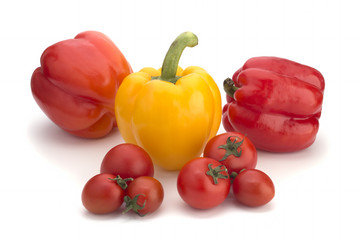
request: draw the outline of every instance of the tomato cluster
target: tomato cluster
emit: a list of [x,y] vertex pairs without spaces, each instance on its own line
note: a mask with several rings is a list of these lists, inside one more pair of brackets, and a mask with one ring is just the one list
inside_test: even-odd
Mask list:
[[85,208],[92,213],[101,214],[110,213],[119,209],[124,201],[126,205],[123,213],[130,211],[135,211],[139,216],[144,216],[157,210],[160,206],[164,197],[164,191],[162,185],[158,180],[154,178],[154,167],[150,156],[140,147],[134,144],[124,143],[114,147],[105,155],[100,168],[100,173],[91,178],[85,185],[82,192],[82,202]]
[[207,144],[204,151],[204,157],[195,158],[183,166],[178,176],[177,183],[178,192],[182,199],[189,205],[195,208],[202,209],[208,209],[219,205],[226,199],[230,191],[231,185],[235,198],[241,203],[245,205],[254,207],[263,205],[271,201],[275,193],[274,185],[270,177],[260,170],[255,169],[257,162],[257,156],[256,149],[252,143],[245,135],[235,132],[229,132],[213,137]]
[[[236,132],[228,132],[213,137],[206,145],[203,156],[194,159],[185,164],[178,174],[177,187],[180,197],[190,206],[199,209],[209,209],[217,206],[225,200],[232,189],[235,198],[242,204],[253,207],[263,205],[271,201],[275,193],[274,185],[270,177],[263,172],[255,168],[257,164],[257,154],[256,149],[250,140],[243,134]],[[113,212],[119,209],[125,201],[124,212],[133,211],[142,216],[157,210],[162,203],[164,196],[164,191],[160,182],[154,178],[154,168],[152,160],[145,150],[135,144],[124,143],[113,147],[104,157],[100,169],[100,173],[91,178],[84,186],[82,194],[82,201],[85,208],[92,213],[101,214]]]

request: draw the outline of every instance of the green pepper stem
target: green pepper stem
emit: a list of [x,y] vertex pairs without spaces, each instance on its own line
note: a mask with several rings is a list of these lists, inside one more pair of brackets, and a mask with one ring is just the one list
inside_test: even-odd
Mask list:
[[225,91],[227,95],[233,98],[234,98],[234,94],[239,88],[240,87],[236,87],[234,81],[230,78],[228,78],[224,80],[223,85]]
[[198,43],[198,39],[196,35],[194,33],[190,32],[185,32],[181,34],[173,41],[164,59],[162,67],[162,71],[160,79],[163,80],[171,82],[176,82],[176,74],[180,58],[183,51],[186,47],[193,47],[197,45]]

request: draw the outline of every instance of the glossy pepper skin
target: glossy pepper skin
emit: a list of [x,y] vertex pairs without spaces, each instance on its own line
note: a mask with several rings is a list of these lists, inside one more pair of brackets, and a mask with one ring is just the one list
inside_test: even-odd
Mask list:
[[325,85],[324,79],[320,72],[313,68],[286,59],[274,57],[256,57],[248,60],[239,70],[235,72],[232,79],[226,79],[224,82],[224,88],[227,95],[227,104],[224,106],[222,119],[224,127],[226,131],[236,131],[246,134],[258,149],[274,152],[290,152],[300,150],[309,147],[315,140],[319,127],[319,120],[321,113],[324,89]]
[[149,153],[154,163],[168,170],[179,170],[187,161],[200,156],[208,140],[217,133],[221,120],[221,98],[219,89],[210,75],[203,68],[192,66],[182,70],[178,65],[180,56],[184,48],[197,45],[197,38],[192,32],[185,32],[176,39],[170,48],[165,58],[161,71],[153,68],[145,68],[126,77],[118,91],[115,102],[115,112],[118,125],[123,138],[127,142],[139,145]]
[[114,102],[117,90],[125,77],[132,72],[131,66],[117,47],[108,37],[99,32],[91,31],[79,33],[74,39],[65,40],[57,43],[47,48],[43,53],[40,60],[41,64],[33,73],[31,80],[31,88],[33,96],[39,106],[43,111],[54,123],[67,132],[80,137],[89,138],[99,138],[108,134],[116,124],[114,112]]

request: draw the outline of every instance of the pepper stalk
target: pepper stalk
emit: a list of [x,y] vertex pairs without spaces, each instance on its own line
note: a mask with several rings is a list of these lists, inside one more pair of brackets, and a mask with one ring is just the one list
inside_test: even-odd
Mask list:
[[190,32],[185,32],[181,34],[173,41],[164,59],[161,72],[161,76],[152,78],[170,82],[175,84],[176,82],[180,77],[181,76],[176,76],[179,61],[182,54],[182,53],[186,47],[193,47],[197,45],[198,43],[198,39],[196,35],[194,33]]
[[228,96],[232,97],[233,98],[234,98],[234,94],[239,88],[240,87],[236,87],[234,81],[230,78],[228,78],[224,80],[223,84],[224,90]]

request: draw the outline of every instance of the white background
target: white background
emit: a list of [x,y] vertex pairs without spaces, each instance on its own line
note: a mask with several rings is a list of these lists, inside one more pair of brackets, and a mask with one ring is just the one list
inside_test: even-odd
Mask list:
[[[268,1],[264,0],[242,1],[213,0],[149,1],[111,1],[73,0],[51,1],[46,0],[20,1],[13,0],[0,2],[0,21],[1,119],[0,214],[1,222],[0,239],[220,239],[225,238],[248,239],[359,239],[359,151],[359,107],[360,33],[357,1],[336,0]],[[98,30],[109,36],[121,50],[136,72],[145,66],[160,67],[164,56],[173,39],[183,31],[193,31],[199,37],[199,45],[191,49],[186,49],[180,61],[181,66],[197,65],[206,69],[218,83],[221,90],[224,104],[225,95],[221,87],[223,79],[230,76],[250,57],[265,55],[284,57],[316,68],[324,74],[326,84],[320,128],[316,142],[306,150],[290,154],[258,153],[258,167],[272,177],[276,187],[276,195],[272,202],[260,208],[249,208],[238,205],[231,196],[221,205],[211,210],[203,211],[191,209],[178,196],[176,188],[177,172],[169,172],[156,168],[155,177],[161,181],[165,189],[165,197],[162,207],[155,213],[142,218],[134,214],[122,215],[120,211],[113,214],[101,216],[90,214],[83,208],[80,197],[83,186],[89,178],[98,173],[102,158],[111,147],[123,142],[120,133],[115,131],[105,138],[97,140],[84,140],[66,134],[49,121],[34,101],[30,89],[30,78],[34,69],[39,66],[40,55],[46,47],[61,40],[68,39],[85,30]]]

